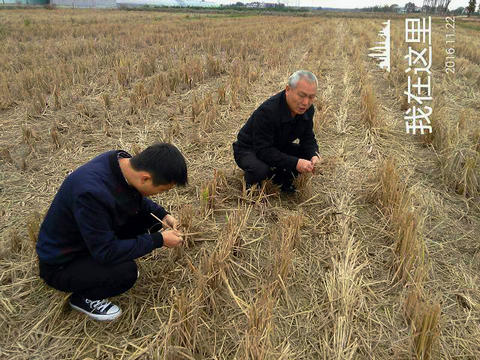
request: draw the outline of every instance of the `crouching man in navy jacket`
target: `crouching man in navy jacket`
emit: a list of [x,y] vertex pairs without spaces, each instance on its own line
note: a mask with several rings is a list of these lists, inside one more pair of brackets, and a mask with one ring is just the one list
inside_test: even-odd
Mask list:
[[318,81],[315,75],[309,71],[303,70],[298,70],[290,76],[285,89],[263,102],[252,114],[237,135],[237,141],[233,143],[234,158],[238,166],[244,170],[244,175],[247,188],[260,183],[267,178],[272,177],[273,182],[281,186],[281,190],[287,193],[295,193],[293,182],[294,178],[300,173],[314,172],[315,164],[321,161],[318,155],[318,146],[313,129],[314,108],[313,103],[316,96]]
[[[171,248],[182,244],[182,235],[177,229],[179,222],[160,206],[146,197],[168,190],[177,185],[184,186],[188,181],[185,159],[178,149],[171,144],[156,143],[133,157],[125,151],[109,151],[98,156],[72,172],[64,181],[54,199],[41,226],[36,248],[39,259],[40,276],[49,285],[56,289],[71,293],[70,306],[98,320],[112,320],[121,315],[121,308],[106,299],[121,294],[133,286],[138,276],[135,259],[163,246]],[[162,232],[149,232],[150,228],[158,222],[160,218],[169,229]]]

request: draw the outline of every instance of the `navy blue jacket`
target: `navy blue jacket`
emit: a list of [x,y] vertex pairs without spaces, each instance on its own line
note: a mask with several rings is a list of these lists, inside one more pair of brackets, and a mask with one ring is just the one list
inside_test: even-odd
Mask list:
[[292,118],[290,110],[286,101],[285,90],[284,90],[269,98],[256,109],[245,124],[239,131],[237,144],[240,148],[253,149],[258,158],[270,166],[288,169],[294,171],[298,161],[297,157],[281,152],[285,147],[296,139],[299,139],[299,144],[303,153],[307,154],[309,161],[318,151],[318,145],[313,130],[313,123],[314,109],[313,104],[303,115],[297,115]]
[[51,264],[61,264],[82,256],[91,256],[99,263],[106,264],[122,262],[140,257],[163,245],[162,233],[147,234],[147,228],[158,222],[149,214],[152,213],[162,219],[167,213],[162,207],[142,195],[134,188],[128,185],[120,169],[118,157],[131,157],[128,153],[121,151],[110,151],[98,156],[69,174],[62,184],[51,205],[41,226],[36,247],[40,262]]

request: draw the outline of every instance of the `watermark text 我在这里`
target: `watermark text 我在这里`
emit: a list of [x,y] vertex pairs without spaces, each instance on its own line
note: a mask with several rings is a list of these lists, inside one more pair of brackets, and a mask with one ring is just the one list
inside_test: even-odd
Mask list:
[[404,119],[407,133],[415,134],[418,129],[421,135],[432,131],[431,123],[429,118],[432,113],[432,107],[425,105],[433,100],[432,95],[431,69],[432,61],[431,17],[428,17],[428,22],[426,18],[409,18],[405,19],[405,41],[409,44],[408,48],[408,52],[405,58],[408,62],[408,68],[404,71],[409,73],[407,81],[408,90],[403,93],[407,96],[408,103],[411,104],[413,99],[416,104],[410,107],[405,113]]

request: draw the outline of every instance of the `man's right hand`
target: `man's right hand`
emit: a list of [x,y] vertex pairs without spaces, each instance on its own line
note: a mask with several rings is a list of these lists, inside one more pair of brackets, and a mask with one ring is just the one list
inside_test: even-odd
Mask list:
[[314,168],[312,162],[304,159],[299,159],[296,166],[296,170],[300,173],[312,172]]
[[181,236],[182,235],[179,231],[175,230],[167,230],[162,232],[164,246],[171,248],[179,246],[183,243],[183,240]]

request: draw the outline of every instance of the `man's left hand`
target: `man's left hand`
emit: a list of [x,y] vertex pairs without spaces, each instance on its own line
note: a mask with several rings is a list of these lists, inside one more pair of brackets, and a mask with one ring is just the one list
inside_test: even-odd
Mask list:
[[170,227],[175,230],[178,230],[179,222],[174,217],[169,214],[168,214],[161,220],[165,223]]
[[320,160],[318,156],[314,156],[311,158],[311,162],[313,166],[313,171],[311,172],[315,173],[315,165],[320,162]]

